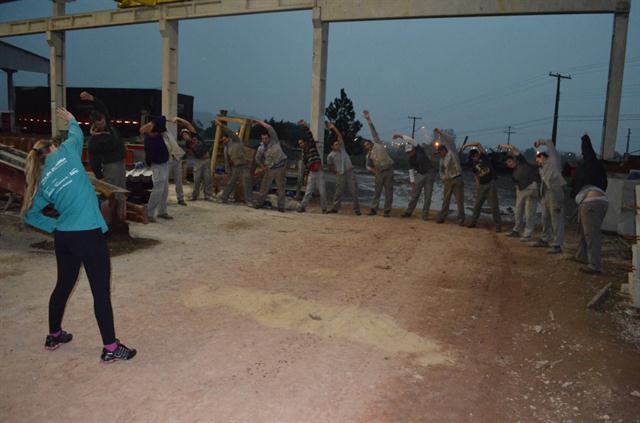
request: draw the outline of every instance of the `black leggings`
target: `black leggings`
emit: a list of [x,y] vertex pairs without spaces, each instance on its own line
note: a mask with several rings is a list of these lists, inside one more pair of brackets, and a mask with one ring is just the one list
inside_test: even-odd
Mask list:
[[83,263],[93,296],[95,314],[104,345],[115,343],[115,334],[112,308],[110,298],[110,259],[106,240],[100,229],[83,231],[56,231],[54,236],[57,265],[57,282],[49,300],[49,327],[50,333],[55,333],[61,330],[61,324],[66,304],[78,278],[80,267]]

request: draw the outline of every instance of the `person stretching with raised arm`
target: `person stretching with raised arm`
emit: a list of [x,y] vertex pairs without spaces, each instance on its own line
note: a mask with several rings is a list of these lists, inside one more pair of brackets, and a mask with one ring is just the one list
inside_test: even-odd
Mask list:
[[245,205],[251,206],[253,193],[251,180],[250,169],[251,161],[245,150],[244,144],[240,138],[235,132],[216,119],[215,124],[222,132],[222,140],[224,144],[225,154],[228,159],[227,161],[231,169],[231,176],[222,194],[222,202],[226,204],[231,193],[239,182],[242,183]]
[[433,148],[429,145],[422,146],[417,144],[413,138],[400,134],[394,134],[393,139],[402,139],[405,144],[405,151],[408,155],[410,168],[409,173],[409,177],[412,189],[411,198],[407,208],[401,217],[407,218],[411,216],[420,198],[422,192],[424,191],[424,198],[422,216],[423,221],[428,221],[435,176],[435,169],[432,163],[433,153]]
[[[54,350],[73,339],[72,334],[65,332],[61,326],[67,302],[77,281],[81,265],[83,266],[90,285],[94,303],[94,312],[102,339],[103,347],[100,359],[104,362],[133,359],[137,350],[128,348],[116,338],[110,294],[110,275],[111,267],[108,247],[105,236],[108,228],[101,214],[95,192],[82,164],[83,134],[74,116],[64,108],[57,108],[56,115],[69,124],[68,137],[58,148],[51,140],[38,140],[28,155],[25,164],[26,187],[21,212],[27,223],[36,228],[54,234],[54,244],[57,266],[57,281],[49,301],[49,333],[45,340],[45,349]],[[55,218],[46,216],[41,212],[51,203],[59,215]]]
[[383,188],[384,190],[385,199],[384,206],[384,217],[390,217],[392,208],[393,196],[393,184],[394,180],[393,169],[393,161],[379,136],[369,113],[366,109],[363,115],[369,126],[373,141],[363,138],[364,148],[367,153],[366,158],[366,167],[371,173],[375,175],[375,191],[370,212],[367,214],[372,216],[377,214],[379,203]]
[[553,254],[557,254],[561,253],[564,239],[565,214],[564,205],[564,187],[566,183],[561,171],[561,160],[553,142],[546,140],[539,140],[534,143],[534,147],[538,148],[543,145],[547,147],[546,152],[538,152],[536,156],[536,161],[540,169],[540,174],[542,185],[541,189],[542,193],[542,220],[543,232],[541,238],[533,247],[549,247],[546,253]]
[[299,212],[305,212],[307,207],[315,191],[319,191],[322,213],[327,214],[326,195],[326,187],[324,179],[324,172],[322,166],[322,161],[317,149],[315,140],[309,126],[304,120],[299,120],[298,124],[303,133],[303,139],[299,139],[298,143],[303,152],[302,160],[304,165],[307,170],[307,184],[305,190],[305,194],[300,205],[297,210]]
[[463,227],[465,218],[464,201],[464,184],[462,176],[462,168],[460,162],[459,153],[455,145],[454,139],[444,132],[435,127],[434,132],[440,138],[440,144],[438,147],[438,153],[440,157],[439,170],[440,176],[443,182],[444,190],[444,196],[441,211],[436,222],[440,224],[444,222],[449,213],[449,207],[452,195],[455,195],[457,208],[458,220],[459,225]]
[[286,165],[287,157],[282,148],[276,132],[272,126],[261,120],[253,120],[254,123],[264,128],[265,132],[260,135],[261,143],[256,153],[255,160],[264,174],[262,180],[259,194],[255,203],[254,208],[258,209],[263,207],[264,202],[274,180],[278,190],[278,198],[277,209],[280,213],[285,211],[286,191],[285,193],[286,179]]
[[498,148],[508,151],[509,154],[506,159],[506,166],[512,170],[512,178],[515,182],[516,190],[515,217],[515,223],[513,229],[507,236],[512,237],[520,237],[520,241],[524,242],[528,242],[532,240],[532,235],[536,225],[536,210],[539,197],[539,188],[540,180],[538,167],[528,162],[516,147],[510,144],[499,144]]
[[178,125],[184,127],[179,132],[180,139],[185,142],[186,155],[193,160],[193,169],[194,185],[190,200],[197,201],[202,186],[204,190],[204,199],[208,201],[212,201],[213,191],[212,177],[210,167],[210,159],[209,150],[199,136],[195,127],[188,121],[179,117],[176,117],[171,120]]
[[340,210],[343,194],[347,187],[353,199],[353,210],[356,215],[361,215],[358,196],[358,186],[351,159],[344,146],[344,142],[342,134],[334,124],[330,122],[325,122],[326,128],[332,132],[336,138],[331,145],[332,150],[327,157],[327,164],[330,170],[336,172],[336,188],[333,202],[333,206],[328,213],[336,213]]
[[476,200],[474,205],[472,219],[468,227],[472,228],[476,227],[484,202],[488,200],[492,213],[496,232],[501,232],[502,229],[496,182],[496,173],[493,167],[491,160],[483,146],[479,142],[475,142],[464,145],[463,150],[469,148],[473,148],[469,154],[471,169],[474,174],[477,186],[476,195]]

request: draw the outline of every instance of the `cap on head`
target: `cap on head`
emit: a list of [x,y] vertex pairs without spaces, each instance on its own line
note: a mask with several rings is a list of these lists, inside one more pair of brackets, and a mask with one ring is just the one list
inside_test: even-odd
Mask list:
[[409,153],[410,152],[414,150],[414,146],[411,144],[410,143],[406,143],[404,147],[405,152]]

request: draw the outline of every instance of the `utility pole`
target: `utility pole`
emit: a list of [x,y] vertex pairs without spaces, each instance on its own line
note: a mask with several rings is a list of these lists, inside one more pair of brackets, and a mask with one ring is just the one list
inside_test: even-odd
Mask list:
[[626,150],[626,154],[630,153],[629,152],[630,137],[631,133],[631,129],[629,128],[628,127],[627,134]]
[[423,118],[421,117],[414,116],[410,116],[407,118],[413,120],[412,133],[412,138],[415,138],[415,124],[416,120],[420,120]]
[[509,146],[510,142],[510,138],[511,134],[516,134],[517,132],[511,130],[512,127],[510,126],[508,126],[508,129],[503,132],[508,135],[507,143]]
[[553,124],[552,137],[552,141],[555,147],[556,144],[558,115],[559,105],[560,87],[560,83],[561,79],[572,79],[570,75],[563,75],[559,73],[549,73],[549,76],[558,78],[557,79],[556,97],[555,104],[554,119]]

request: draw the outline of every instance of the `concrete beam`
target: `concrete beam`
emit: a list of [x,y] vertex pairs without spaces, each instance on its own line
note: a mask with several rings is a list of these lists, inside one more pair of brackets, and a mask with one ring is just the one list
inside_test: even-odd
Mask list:
[[317,7],[313,13],[313,50],[312,63],[311,96],[310,129],[316,135],[317,147],[321,157],[323,157],[324,137],[324,117],[326,97],[326,79],[327,69],[328,47],[329,24],[319,20],[320,11]]
[[402,19],[468,17],[522,15],[567,14],[602,13],[628,13],[630,6],[630,0],[574,0],[566,1],[494,0],[478,0],[474,1],[462,0],[406,0],[400,1],[378,0],[317,0],[322,12],[321,20],[327,22]]
[[13,75],[16,71],[12,69],[7,69],[1,69],[6,73],[7,83],[7,94],[8,108],[10,113],[9,128],[9,132],[15,132],[15,90],[13,78]]
[[145,23],[158,22],[163,19],[176,20],[261,13],[309,10],[313,8],[316,0],[193,0],[153,7],[146,7],[100,11],[62,16],[57,16],[0,23],[0,37],[12,36],[41,33],[48,31],[72,30]]
[[[50,48],[50,69],[49,73],[50,77],[50,95],[51,117],[51,124],[52,136],[57,136],[61,131],[66,130],[65,123],[56,117],[56,107],[64,107],[66,104],[66,78],[65,55],[65,33],[62,31],[46,31],[47,41]],[[53,12],[55,16],[62,16],[65,12],[65,0],[54,0],[53,5]]]
[[608,79],[604,118],[602,135],[601,152],[603,159],[610,160],[614,158],[617,137],[623,80],[629,15],[625,13],[615,14],[614,19]]
[[[179,22],[171,20],[160,20],[160,31],[162,38],[162,114],[169,118],[177,116],[178,108],[178,38]],[[175,123],[167,121],[167,128],[175,135],[177,135],[177,128]]]
[[25,71],[49,74],[49,60],[43,57],[5,42],[0,41],[0,68],[7,69],[11,69],[19,71]]

